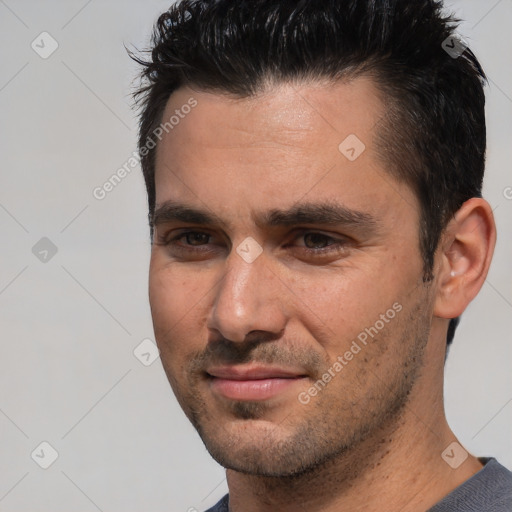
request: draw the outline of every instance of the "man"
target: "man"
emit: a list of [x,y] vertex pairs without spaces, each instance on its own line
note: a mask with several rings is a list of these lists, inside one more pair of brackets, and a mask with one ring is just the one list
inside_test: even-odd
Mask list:
[[497,236],[491,208],[481,196],[485,151],[484,74],[472,51],[454,34],[455,21],[442,15],[440,3],[430,0],[339,0],[269,1],[181,1],[158,19],[150,62],[143,63],[145,84],[137,93],[142,105],[139,146],[148,193],[152,246],[149,291],[155,334],[165,372],[183,410],[198,431],[212,457],[227,469],[228,494],[211,511],[494,511],[512,510],[511,473],[494,459],[467,454],[446,422],[443,405],[443,372],[446,353],[460,315],[484,285]]

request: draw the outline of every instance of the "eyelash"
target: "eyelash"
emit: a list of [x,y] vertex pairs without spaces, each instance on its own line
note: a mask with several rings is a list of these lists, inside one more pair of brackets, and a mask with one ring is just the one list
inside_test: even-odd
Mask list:
[[[305,247],[301,247],[302,251],[308,254],[319,255],[323,255],[334,252],[339,252],[344,249],[348,242],[345,240],[337,239],[328,235],[315,231],[302,231],[295,236],[293,240],[310,235],[318,235],[324,238],[325,242],[333,241],[333,243],[324,248],[317,249]],[[205,235],[211,237],[210,233],[199,231],[185,231],[168,240],[164,235],[160,244],[166,246],[173,246],[180,250],[188,252],[203,253],[209,252],[209,250],[203,248],[206,244],[198,246],[188,245],[185,247],[179,246],[176,242],[191,235]]]

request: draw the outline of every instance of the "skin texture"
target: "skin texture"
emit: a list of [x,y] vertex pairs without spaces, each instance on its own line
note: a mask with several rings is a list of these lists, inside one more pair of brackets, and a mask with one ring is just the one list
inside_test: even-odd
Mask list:
[[[419,205],[411,189],[391,177],[373,146],[376,125],[386,110],[371,79],[359,78],[347,83],[276,84],[257,97],[241,99],[184,87],[170,96],[163,121],[193,97],[198,104],[159,142],[156,165],[156,223],[150,270],[149,293],[156,338],[165,372],[182,408],[197,429],[211,455],[227,469],[232,511],[301,510],[384,510],[425,511],[483,466],[471,455],[455,470],[447,465],[440,454],[455,438],[445,420],[442,392],[447,320],[460,314],[482,286],[494,248],[495,231],[491,208],[482,198],[467,201],[447,227],[436,254],[433,282],[423,283],[423,262],[419,247]],[[266,400],[234,400],[213,389],[208,370],[221,364],[253,367],[259,363],[284,368],[302,377]],[[300,203],[334,203],[373,220],[364,224],[301,223],[289,226],[267,226],[260,217],[271,210],[290,208]],[[222,223],[185,222],[164,216],[166,201],[175,201],[218,217]],[[365,144],[365,150],[352,162],[337,147],[352,133]],[[251,236],[264,251],[250,264],[236,251]],[[377,331],[350,360],[344,356],[362,332],[374,325]],[[298,400],[331,368],[331,379],[306,404]],[[332,370],[339,356],[345,359],[341,371]],[[198,234],[179,237],[188,230]]]

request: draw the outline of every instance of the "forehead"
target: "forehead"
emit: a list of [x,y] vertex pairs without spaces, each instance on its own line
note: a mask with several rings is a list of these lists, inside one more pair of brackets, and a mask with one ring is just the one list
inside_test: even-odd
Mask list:
[[[267,86],[262,92],[250,97],[237,98],[225,93],[194,90],[188,87],[183,87],[174,92],[169,98],[162,118],[164,122],[169,119],[181,109],[193,98],[197,100],[197,106],[185,117],[189,120],[180,119],[180,130],[177,125],[171,132],[187,132],[191,129],[206,143],[210,142],[216,145],[232,146],[233,140],[232,130],[236,132],[237,142],[269,142],[287,145],[291,142],[296,142],[298,146],[306,148],[311,146],[317,137],[338,141],[348,133],[358,133],[363,137],[385,113],[385,106],[380,97],[380,93],[370,78],[360,77],[349,81],[327,82],[279,83]],[[210,124],[213,120],[218,130],[212,132]]]
[[[349,208],[378,214],[380,209],[405,201],[409,206],[416,207],[415,199],[407,188],[393,179],[385,170],[374,145],[377,125],[387,111],[377,89],[370,79],[361,77],[348,82],[288,84],[276,85],[253,97],[239,98],[219,93],[199,91],[184,86],[169,97],[162,119],[163,124],[174,116],[176,123],[163,137],[157,148],[156,169],[156,204],[172,199],[232,214],[234,209],[241,215],[251,209],[261,211],[265,205],[277,207],[289,206],[302,199],[319,199],[338,202]],[[192,104],[193,108],[183,107]]]

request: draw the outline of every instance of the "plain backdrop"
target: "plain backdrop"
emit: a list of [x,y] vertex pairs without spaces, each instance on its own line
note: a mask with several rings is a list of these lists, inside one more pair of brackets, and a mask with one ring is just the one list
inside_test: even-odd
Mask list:
[[[227,491],[223,470],[211,458],[176,402],[158,359],[146,367],[133,353],[144,339],[154,339],[147,295],[147,276],[150,250],[145,188],[138,165],[102,200],[96,199],[92,192],[128,161],[136,149],[137,119],[130,100],[138,67],[128,58],[124,46],[146,49],[154,20],[171,5],[168,1],[84,1],[0,0],[0,44],[3,51],[0,72],[1,171],[0,202],[0,319],[1,323],[0,392],[0,511],[63,512],[75,511],[132,512],[206,510]],[[487,281],[463,317],[446,365],[446,409],[449,422],[464,447],[477,456],[493,456],[512,469],[512,389],[510,332],[512,327],[511,251],[512,203],[512,139],[511,0],[463,0],[446,4],[465,20],[460,30],[487,71],[488,159],[484,196],[493,207],[498,228],[498,244]]]

